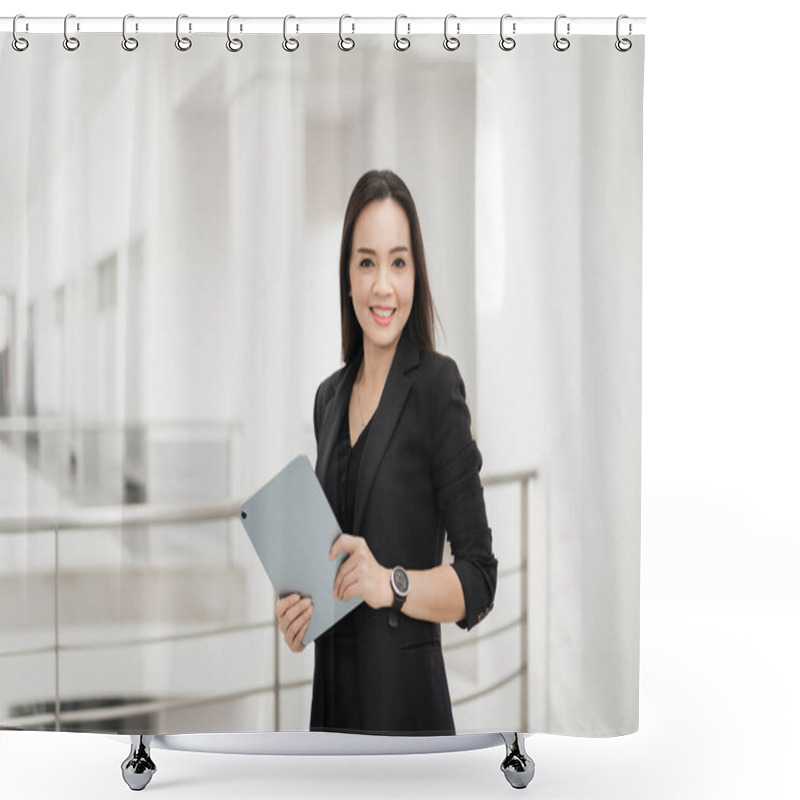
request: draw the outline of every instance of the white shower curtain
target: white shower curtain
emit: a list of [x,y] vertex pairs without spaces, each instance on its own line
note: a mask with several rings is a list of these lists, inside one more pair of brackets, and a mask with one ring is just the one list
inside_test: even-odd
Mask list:
[[292,54],[272,35],[245,36],[241,52],[226,51],[224,36],[199,36],[181,53],[172,34],[143,34],[136,52],[122,50],[119,35],[85,34],[77,51],[66,52],[58,35],[37,36],[24,53],[4,46],[0,63],[2,219],[0,226],[0,602],[0,725],[19,728],[169,732],[307,730],[314,648],[290,654],[276,628],[273,589],[236,515],[239,504],[299,453],[316,456],[312,414],[315,388],[341,361],[337,268],[342,221],[349,193],[363,171],[388,168],[402,176],[417,202],[438,319],[437,348],[455,358],[465,381],[499,574],[494,611],[471,632],[443,624],[442,637],[457,733],[508,730],[602,736],[629,733],[638,728],[641,361],[642,36],[621,53],[613,35],[572,36],[569,51],[555,51],[552,36],[525,36],[510,53],[499,49],[497,36],[464,36],[458,51],[445,52],[440,36],[418,36],[404,53],[385,35],[359,35],[351,53],[339,50],[336,35],[307,35]]

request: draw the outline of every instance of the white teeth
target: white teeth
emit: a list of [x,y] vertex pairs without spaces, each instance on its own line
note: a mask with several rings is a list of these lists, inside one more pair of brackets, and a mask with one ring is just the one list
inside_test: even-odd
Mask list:
[[384,318],[388,318],[394,313],[394,309],[384,309],[370,308],[377,316]]

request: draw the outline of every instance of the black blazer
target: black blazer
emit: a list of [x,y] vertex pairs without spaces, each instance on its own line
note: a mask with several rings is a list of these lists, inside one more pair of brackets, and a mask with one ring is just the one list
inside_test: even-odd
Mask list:
[[[465,594],[466,615],[456,624],[470,630],[492,609],[498,573],[479,475],[482,459],[472,435],[463,381],[453,359],[415,346],[404,329],[365,442],[357,482],[353,534],[364,537],[378,562],[385,567],[401,566],[416,571],[441,565],[445,533],[450,540],[455,569]],[[365,733],[433,734],[455,733],[440,640],[440,626],[386,609],[374,610],[364,602],[352,612],[358,647],[361,702]],[[313,413],[317,448],[316,475],[326,488],[329,460],[345,415],[361,356],[323,381],[317,391]],[[317,674],[322,659],[316,658],[311,725],[323,691],[322,676]],[[316,644],[317,651],[326,644],[323,636]]]

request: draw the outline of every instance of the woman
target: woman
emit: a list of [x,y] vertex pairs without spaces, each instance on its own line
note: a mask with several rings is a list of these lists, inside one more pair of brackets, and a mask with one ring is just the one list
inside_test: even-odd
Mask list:
[[[371,171],[362,176],[352,192],[345,215],[340,257],[340,294],[344,367],[322,382],[315,397],[314,422],[318,450],[316,472],[344,532],[334,543],[329,558],[347,553],[335,580],[334,595],[343,601],[358,596],[365,601],[315,641],[315,664],[310,730],[429,735],[455,733],[440,639],[440,622],[454,622],[469,630],[492,608],[497,574],[479,475],[481,456],[472,437],[463,383],[454,360],[434,352],[433,308],[418,217],[412,197],[402,180],[390,171]],[[285,642],[298,653],[313,610],[310,599],[293,594],[278,601],[276,609]],[[454,564],[441,565],[445,532],[451,542]]]

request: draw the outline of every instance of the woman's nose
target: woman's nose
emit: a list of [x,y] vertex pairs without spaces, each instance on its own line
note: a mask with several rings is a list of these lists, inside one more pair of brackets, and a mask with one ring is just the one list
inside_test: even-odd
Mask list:
[[391,289],[390,271],[388,267],[384,265],[380,265],[377,271],[376,282],[376,290],[380,293],[388,293]]

